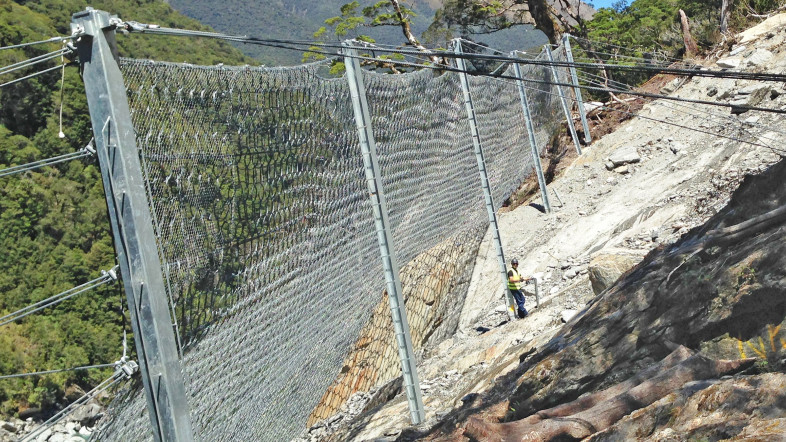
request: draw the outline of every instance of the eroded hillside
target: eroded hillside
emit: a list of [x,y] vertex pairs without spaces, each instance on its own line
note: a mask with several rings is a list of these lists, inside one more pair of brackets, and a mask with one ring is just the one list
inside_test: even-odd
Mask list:
[[[349,421],[349,412],[312,429],[311,436],[336,440],[641,440],[752,439],[781,440],[786,420],[786,396],[783,392],[786,306],[784,295],[784,173],[780,132],[784,119],[776,113],[679,104],[659,101],[645,105],[632,120],[594,143],[550,185],[560,197],[553,213],[545,214],[528,205],[500,215],[503,244],[509,256],[518,256],[524,271],[538,278],[540,306],[529,296],[530,317],[511,323],[506,321],[493,254],[482,244],[457,335],[425,351],[420,366],[427,422],[414,428],[407,423],[406,402],[402,395]],[[681,97],[781,109],[786,105],[781,85],[744,80],[690,79],[669,83],[664,92]],[[783,72],[786,31],[780,16],[741,36],[723,59],[705,61],[707,68],[716,69],[733,64],[748,71]],[[631,267],[616,283],[596,295],[589,278],[610,261]],[[594,123],[609,117],[607,110],[594,117]],[[579,310],[572,320],[566,312]]]

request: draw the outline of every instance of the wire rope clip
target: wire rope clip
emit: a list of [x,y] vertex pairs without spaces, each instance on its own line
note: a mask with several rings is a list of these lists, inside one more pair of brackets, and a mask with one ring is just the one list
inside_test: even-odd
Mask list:
[[65,48],[68,50],[63,54],[64,58],[70,62],[72,62],[77,59],[78,55],[77,49],[73,42],[74,41],[70,41],[65,44]]
[[108,22],[110,27],[114,27],[115,29],[119,28],[123,29],[125,22],[118,17],[116,16],[112,16],[109,18],[109,22]]

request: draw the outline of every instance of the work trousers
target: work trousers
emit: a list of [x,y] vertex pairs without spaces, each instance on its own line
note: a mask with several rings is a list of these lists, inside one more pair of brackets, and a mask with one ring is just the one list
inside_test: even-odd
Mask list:
[[525,297],[522,291],[517,289],[518,290],[510,289],[511,292],[516,302],[517,306],[517,313],[519,318],[524,318],[528,313],[525,307]]

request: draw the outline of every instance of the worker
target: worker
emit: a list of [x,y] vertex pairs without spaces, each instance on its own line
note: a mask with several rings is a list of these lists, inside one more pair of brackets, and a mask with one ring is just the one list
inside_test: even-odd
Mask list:
[[511,292],[517,304],[518,316],[520,318],[527,317],[528,313],[525,307],[525,298],[521,288],[521,283],[529,281],[533,278],[523,278],[518,271],[518,261],[515,257],[511,262],[511,269],[507,272],[508,280],[508,288]]

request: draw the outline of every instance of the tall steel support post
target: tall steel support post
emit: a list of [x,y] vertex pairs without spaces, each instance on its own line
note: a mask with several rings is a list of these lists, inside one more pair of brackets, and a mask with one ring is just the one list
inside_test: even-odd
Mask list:
[[[483,189],[492,237],[505,288],[508,315],[511,322],[515,317],[516,302],[512,294],[507,288],[508,282],[507,270],[494,203],[487,172],[485,159],[478,129],[475,111],[469,87],[468,76],[464,59],[459,56],[455,59],[460,73],[460,80],[469,121],[472,139],[478,166],[482,189]],[[454,50],[456,54],[462,54],[461,39],[454,39]]]
[[545,210],[551,213],[551,209],[544,175],[542,169],[539,152],[534,132],[534,126],[532,120],[527,96],[523,78],[519,63],[513,63],[514,72],[517,79],[517,84],[524,115],[530,145],[531,149],[531,153],[538,181]]
[[567,99],[563,90],[560,84],[561,83],[557,69],[557,68],[553,63],[554,61],[552,52],[549,44],[545,44],[544,48],[551,66],[552,75],[555,83],[555,86],[559,95],[568,126],[569,131],[573,142],[579,156],[582,154],[580,144],[572,117]]
[[591,143],[591,136],[587,121],[587,120],[577,74],[574,63],[574,60],[569,40],[571,36],[570,34],[563,34],[563,44],[565,48],[567,60],[569,64],[569,69],[576,98],[577,105],[579,112],[584,132],[584,139],[587,144]]
[[382,181],[368,103],[357,51],[349,47],[344,47],[345,64],[354,112],[363,158],[366,180],[372,204],[378,241],[383,265],[395,336],[402,365],[404,385],[412,422],[415,426],[426,420],[416,365],[416,360],[406,313],[402,287],[399,275],[399,267],[395,254],[394,246]]
[[155,441],[192,441],[193,437],[183,375],[170,313],[151,215],[146,195],[141,165],[122,76],[118,66],[115,27],[121,21],[105,12],[88,8],[72,16],[72,30],[78,38],[77,47],[87,98],[118,260],[128,304],[153,433]]

